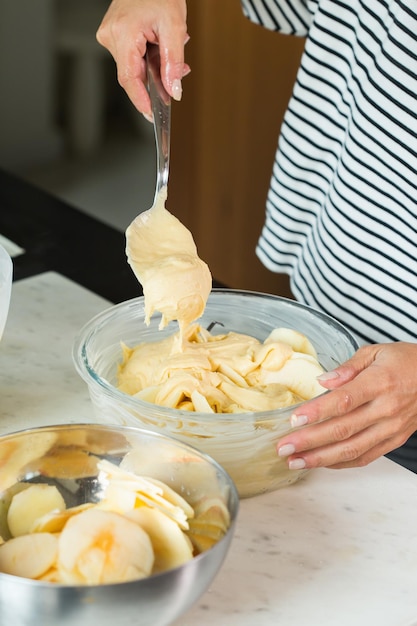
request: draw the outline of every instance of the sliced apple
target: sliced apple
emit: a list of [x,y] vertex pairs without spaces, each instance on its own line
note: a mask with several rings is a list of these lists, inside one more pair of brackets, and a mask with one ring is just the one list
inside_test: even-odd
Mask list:
[[195,517],[189,521],[189,529],[186,533],[193,545],[196,552],[200,553],[210,548],[216,543],[225,535],[230,524],[230,515],[226,505],[220,498],[205,498],[195,505]]
[[80,513],[69,520],[59,537],[58,568],[63,581],[73,584],[97,584],[122,582],[146,577],[150,575],[154,561],[154,554],[151,541],[147,533],[136,523],[117,513],[93,508]]
[[45,532],[58,533],[62,531],[67,521],[72,517],[85,510],[97,506],[93,503],[87,503],[61,510],[57,510],[47,513],[39,518],[36,519],[31,527],[30,532]]
[[302,333],[293,329],[281,327],[273,330],[263,343],[267,344],[273,342],[280,342],[289,345],[295,352],[299,352],[310,355],[317,359],[316,350],[308,338]]
[[178,494],[165,484],[158,480],[151,478],[137,475],[111,463],[105,460],[98,462],[98,468],[102,474],[102,478],[107,480],[108,487],[117,488],[130,491],[134,493],[136,498],[136,506],[146,505],[157,508],[168,515],[184,528],[188,528],[187,521],[187,515],[193,515],[193,511],[189,504]]
[[53,511],[60,511],[64,510],[66,506],[63,498],[58,489],[54,485],[40,484],[32,484],[26,489],[14,495],[10,504],[7,515],[7,521],[11,536],[16,537],[28,533],[38,518]]
[[56,535],[49,533],[37,533],[35,534],[27,534],[16,537],[9,540],[0,546],[0,571],[12,575],[28,578],[38,578],[53,567],[56,561],[58,546],[58,541]]
[[126,517],[140,525],[149,536],[151,540],[155,556],[152,573],[159,573],[173,568],[178,567],[193,558],[193,550],[191,542],[183,532],[175,521],[157,509],[144,506],[138,508],[131,512],[126,514]]

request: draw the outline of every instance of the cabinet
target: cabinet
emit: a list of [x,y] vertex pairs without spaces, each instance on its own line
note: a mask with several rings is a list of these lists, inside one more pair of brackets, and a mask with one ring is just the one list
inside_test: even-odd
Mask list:
[[181,103],[173,103],[172,122],[171,169],[167,207],[192,231],[200,255],[209,265],[216,279],[233,288],[248,289],[290,296],[287,277],[267,271],[255,256],[255,246],[263,224],[266,198],[281,121],[291,92],[303,47],[304,40],[269,31],[246,20],[241,10],[240,2],[229,0],[188,0],[188,30],[191,38],[186,47],[186,59],[193,72],[183,80],[183,97]]

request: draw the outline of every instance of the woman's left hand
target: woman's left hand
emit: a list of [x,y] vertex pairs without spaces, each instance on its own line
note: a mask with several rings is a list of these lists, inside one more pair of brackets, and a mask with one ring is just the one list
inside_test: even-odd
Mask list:
[[417,429],[417,343],[394,343],[369,345],[360,348],[353,357],[336,369],[319,377],[320,383],[331,392],[324,394],[297,408],[291,418],[292,426],[304,426],[283,438],[276,444],[279,456],[286,457],[290,469],[325,467],[334,468],[343,468],[363,466],[402,445]]

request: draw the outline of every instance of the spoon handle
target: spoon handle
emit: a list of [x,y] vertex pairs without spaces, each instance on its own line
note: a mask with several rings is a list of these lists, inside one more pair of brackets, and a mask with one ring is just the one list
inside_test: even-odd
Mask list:
[[163,185],[167,187],[169,171],[170,141],[171,101],[170,96],[165,89],[162,82],[160,72],[160,57],[159,46],[155,44],[148,44],[146,56],[148,86],[153,115],[157,155],[157,178],[155,199]]

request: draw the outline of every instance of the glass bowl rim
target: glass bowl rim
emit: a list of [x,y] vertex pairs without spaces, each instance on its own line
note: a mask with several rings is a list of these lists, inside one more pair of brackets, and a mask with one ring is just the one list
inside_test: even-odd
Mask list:
[[[252,411],[237,413],[212,413],[194,412],[157,405],[134,397],[121,391],[111,384],[104,378],[97,374],[94,368],[90,365],[86,351],[86,343],[95,332],[99,322],[105,323],[108,317],[135,304],[144,303],[144,296],[142,295],[111,306],[92,317],[79,331],[74,339],[72,354],[74,364],[78,373],[88,386],[92,385],[96,388],[100,388],[120,402],[137,411],[140,408],[158,412],[158,417],[167,420],[182,419],[192,420],[211,421],[215,418],[223,423],[242,421],[252,422],[260,420],[265,421],[278,418],[283,414],[288,413],[289,408],[293,410],[305,403],[305,401],[286,407],[264,411]],[[210,294],[221,294],[255,298],[280,302],[311,314],[322,320],[343,334],[351,344],[353,351],[357,350],[359,345],[353,334],[340,322],[328,314],[313,307],[285,297],[256,291],[225,288],[213,288]]]

